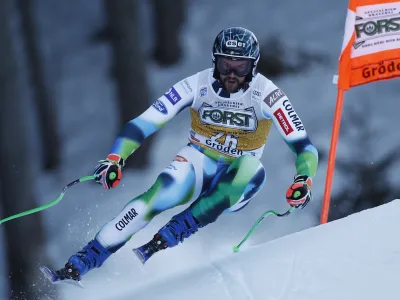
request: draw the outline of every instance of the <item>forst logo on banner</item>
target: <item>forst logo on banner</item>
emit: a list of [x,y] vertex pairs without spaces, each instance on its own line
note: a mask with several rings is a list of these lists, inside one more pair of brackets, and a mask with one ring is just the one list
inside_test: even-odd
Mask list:
[[370,20],[359,23],[355,25],[356,37],[358,41],[354,44],[354,48],[357,48],[364,44],[367,41],[374,38],[377,38],[383,35],[388,35],[392,33],[400,31],[400,17],[395,17],[391,18],[386,18],[374,20]]
[[400,76],[400,1],[384,0],[377,4],[369,4],[375,1],[365,1],[365,5],[361,0],[354,0],[358,5],[350,15],[353,21],[349,18],[347,30],[346,40],[350,40],[350,31],[355,36],[350,47],[350,51],[346,53],[346,46],[342,50],[340,67],[339,86],[347,89],[351,86],[355,86],[375,81],[388,79]]
[[357,8],[357,13],[354,27],[356,36],[353,46],[354,50],[352,54],[352,57],[368,54],[391,49],[398,48],[400,39],[400,2],[396,3],[390,3],[370,5],[364,6]]

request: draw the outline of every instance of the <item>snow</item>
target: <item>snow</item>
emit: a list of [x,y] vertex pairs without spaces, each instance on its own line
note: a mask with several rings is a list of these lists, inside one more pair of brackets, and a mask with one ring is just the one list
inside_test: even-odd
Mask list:
[[[120,274],[128,287],[122,291],[109,288],[105,278],[97,279],[96,283],[90,283],[84,291],[68,288],[68,300],[73,298],[107,300],[116,299],[121,300],[136,299],[147,300],[154,299],[173,300],[177,299],[242,300],[246,299],[281,300],[334,300],[338,299],[347,300],[361,299],[365,300],[386,299],[397,299],[397,271],[400,267],[400,242],[397,238],[398,216],[400,212],[400,200],[395,200],[378,208],[367,210],[327,224],[321,225],[268,242],[248,247],[237,253],[228,253],[232,245],[226,244],[222,246],[226,251],[224,257],[216,259],[204,259],[200,265],[185,272],[174,272],[169,274],[160,269],[164,276],[138,284],[131,276]],[[157,272],[154,268],[158,263],[150,260],[143,269],[150,269],[146,272]],[[172,255],[175,249],[167,249],[164,257]],[[267,229],[270,225],[267,220],[262,226]],[[130,285],[126,277],[131,277]]]
[[[62,299],[120,299],[113,294],[135,296],[143,295],[146,288],[153,289],[153,281],[158,283],[157,292],[167,298],[168,284],[174,284],[174,278],[185,276],[189,287],[202,293],[213,293],[222,299],[236,299],[236,293],[244,299],[260,299],[258,276],[269,276],[261,283],[272,299],[293,299],[294,289],[298,289],[298,299],[325,289],[324,298],[336,295],[336,299],[346,299],[347,294],[339,295],[333,289],[334,280],[343,285],[342,291],[350,286],[349,277],[341,278],[330,272],[330,268],[343,267],[343,274],[354,274],[352,261],[360,262],[355,254],[345,255],[344,250],[359,251],[360,260],[365,259],[364,253],[375,254],[376,264],[373,269],[390,271],[392,266],[387,263],[392,256],[379,255],[375,239],[360,241],[365,248],[352,247],[357,241],[349,238],[357,226],[350,220],[363,218],[364,214],[358,214],[342,221],[318,227],[319,215],[325,180],[326,160],[322,160],[313,183],[314,199],[306,209],[288,218],[268,218],[248,242],[250,249],[233,255],[230,250],[246,233],[260,215],[267,210],[286,211],[285,193],[294,175],[294,157],[275,129],[271,131],[262,160],[267,172],[267,184],[245,209],[234,214],[223,216],[215,223],[203,229],[178,247],[158,254],[143,268],[130,250],[149,240],[173,215],[182,210],[184,206],[169,210],[158,216],[100,269],[92,271],[85,279],[86,290],[62,287]],[[222,28],[236,24],[252,29],[262,42],[271,35],[282,36],[290,60],[291,50],[297,47],[325,54],[329,59],[326,64],[313,66],[299,74],[280,77],[274,81],[289,97],[317,148],[326,152],[329,148],[337,88],[332,82],[332,76],[337,73],[337,59],[341,48],[348,0],[325,1],[309,0],[301,7],[298,0],[278,1],[235,1],[191,0],[189,4],[187,23],[182,33],[185,55],[181,63],[173,67],[163,69],[148,61],[149,87],[153,101],[179,79],[211,66],[210,49],[215,36]],[[41,174],[38,201],[43,204],[54,200],[66,184],[81,176],[89,175],[95,163],[106,155],[119,130],[116,116],[114,85],[109,78],[110,48],[104,44],[89,44],[89,36],[103,25],[102,1],[68,1],[38,0],[38,13],[48,77],[56,83],[53,94],[57,102],[57,112],[63,143],[63,160],[60,170],[51,174]],[[105,193],[100,186],[85,182],[70,189],[60,203],[42,213],[48,235],[48,252],[50,261],[37,261],[38,267],[41,263],[61,267],[70,255],[80,249],[93,237],[103,224],[113,218],[127,202],[150,187],[159,173],[185,144],[190,120],[188,112],[183,111],[157,134],[152,151],[153,159],[148,169],[138,172],[124,171],[122,186]],[[344,114],[353,106],[365,111],[368,106],[373,107],[372,113],[366,116],[370,125],[377,131],[373,157],[365,157],[366,161],[372,162],[397,144],[397,115],[399,83],[396,79],[355,88],[345,94]],[[364,213],[373,221],[363,223],[369,229],[361,232],[382,241],[382,248],[393,245],[389,234],[380,234],[374,223],[391,220],[375,216],[395,204]],[[152,44],[151,15],[147,1],[140,1],[142,12],[143,47],[146,52]],[[338,157],[347,156],[353,146],[351,141],[339,139]],[[334,194],[346,181],[346,174],[336,171],[333,186]],[[305,243],[296,243],[297,250],[286,244],[304,237],[309,241]],[[180,300],[189,289],[182,284],[176,296]],[[377,287],[385,276],[372,276]],[[368,261],[360,280],[372,269]],[[338,248],[339,227],[344,238]],[[397,170],[393,167],[393,183],[398,179]],[[43,279],[38,272],[38,277],[32,279],[32,285]],[[350,278],[355,287],[361,282],[356,278]],[[0,284],[0,299],[6,293]],[[384,229],[388,232],[397,226],[393,224]],[[260,257],[260,261],[251,262],[251,257]],[[374,288],[372,284],[364,287],[367,291]],[[339,253],[324,256],[325,251]],[[323,229],[328,231],[321,236],[317,234]],[[2,269],[0,279],[7,276]]]

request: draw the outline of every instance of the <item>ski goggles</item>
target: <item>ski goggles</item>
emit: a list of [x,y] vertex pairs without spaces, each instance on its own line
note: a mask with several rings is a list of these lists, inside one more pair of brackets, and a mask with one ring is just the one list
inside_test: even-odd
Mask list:
[[223,75],[227,75],[231,73],[232,72],[236,73],[237,76],[241,77],[245,76],[251,72],[253,64],[253,61],[249,59],[235,59],[235,60],[228,58],[220,56],[218,56],[216,60],[216,67],[219,73]]

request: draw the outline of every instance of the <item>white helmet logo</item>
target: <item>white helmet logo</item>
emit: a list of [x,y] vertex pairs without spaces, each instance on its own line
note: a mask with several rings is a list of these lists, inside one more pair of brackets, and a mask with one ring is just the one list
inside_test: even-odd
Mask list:
[[237,41],[235,40],[229,40],[226,42],[226,46],[229,47],[237,47]]
[[230,48],[230,47],[234,48],[232,47],[245,47],[246,43],[245,45],[245,42],[239,42],[235,40],[228,40],[226,43],[226,47]]

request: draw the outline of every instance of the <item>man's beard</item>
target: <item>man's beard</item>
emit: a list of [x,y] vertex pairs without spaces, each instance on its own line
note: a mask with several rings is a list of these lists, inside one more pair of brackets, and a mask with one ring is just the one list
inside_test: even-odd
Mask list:
[[[230,93],[236,93],[239,89],[243,88],[243,83],[241,84],[237,78],[233,77],[225,77],[223,81],[223,85],[225,90]],[[228,82],[230,81],[234,81],[234,83]]]

